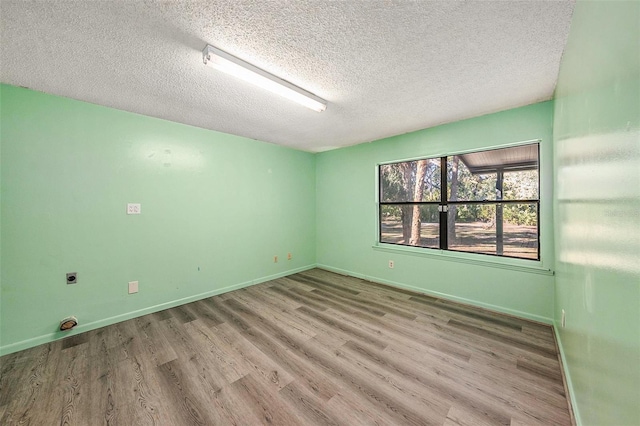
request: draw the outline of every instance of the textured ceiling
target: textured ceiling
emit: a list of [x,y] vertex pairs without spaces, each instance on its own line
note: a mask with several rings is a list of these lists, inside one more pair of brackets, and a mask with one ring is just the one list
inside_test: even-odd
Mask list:
[[[573,1],[399,1],[395,0],[305,1],[264,0],[158,1],[59,1],[37,2],[2,0],[0,4],[0,78],[2,82],[125,110],[310,151],[319,151],[370,141],[440,124],[551,99],[574,7]],[[209,43],[295,84],[329,101],[327,110],[319,114],[203,65],[201,51]]]

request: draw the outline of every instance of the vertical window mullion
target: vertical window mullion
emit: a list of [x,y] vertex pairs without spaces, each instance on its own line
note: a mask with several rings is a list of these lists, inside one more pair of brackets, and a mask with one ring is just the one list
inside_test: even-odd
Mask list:
[[440,249],[444,250],[448,250],[448,199],[447,190],[448,186],[447,177],[447,157],[441,157],[441,188],[440,195],[441,193],[440,206],[442,206],[440,210]]
[[382,204],[383,200],[382,185],[382,178],[383,180],[382,171],[382,167],[378,165],[377,169],[378,173],[378,186],[377,190],[378,196],[377,195],[378,209],[378,243],[382,242],[382,227],[383,223],[382,219],[382,211],[383,209]]
[[540,240],[540,205],[539,192],[538,195],[538,199],[536,203],[537,215],[537,249],[538,247],[537,255],[537,259],[541,261],[541,254],[540,249],[541,245]]

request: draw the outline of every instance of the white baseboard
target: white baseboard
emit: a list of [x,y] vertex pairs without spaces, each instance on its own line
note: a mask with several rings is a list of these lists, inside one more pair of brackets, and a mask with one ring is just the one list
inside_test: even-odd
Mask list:
[[63,332],[58,331],[31,338],[0,347],[0,356],[26,349],[67,337],[96,329],[141,316],[189,303],[220,294],[250,286],[315,268],[316,264],[311,264],[306,266],[285,271],[280,273],[262,277],[211,291],[170,301],[133,311],[102,319],[88,323],[79,325],[71,331]]
[[580,426],[583,424],[580,418],[577,402],[575,399],[575,394],[572,383],[571,377],[562,342],[558,329],[558,325],[556,321],[553,322],[553,329],[558,350],[560,357],[561,367],[564,377],[566,390],[569,398],[571,407],[570,407],[576,426]]
[[537,322],[549,325],[553,325],[553,319],[533,314],[486,303],[439,292],[427,290],[417,287],[376,277],[337,268],[317,263],[316,267],[341,274],[355,277],[378,283],[409,290],[435,297],[453,301],[482,308],[499,313],[505,314]]

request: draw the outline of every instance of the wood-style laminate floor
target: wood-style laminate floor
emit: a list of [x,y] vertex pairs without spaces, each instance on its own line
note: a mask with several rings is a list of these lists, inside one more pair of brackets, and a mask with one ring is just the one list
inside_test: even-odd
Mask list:
[[2,357],[0,384],[0,424],[147,425],[373,425],[571,425],[571,421],[553,335],[550,327],[317,269],[145,316]]

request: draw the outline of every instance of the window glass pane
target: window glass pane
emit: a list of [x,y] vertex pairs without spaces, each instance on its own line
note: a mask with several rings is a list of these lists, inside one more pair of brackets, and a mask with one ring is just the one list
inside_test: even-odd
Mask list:
[[503,231],[503,250],[504,256],[534,259],[538,259],[538,221],[537,204],[512,204],[510,203],[503,206],[503,216],[504,220]]
[[431,201],[439,201],[441,184],[440,159],[435,158],[383,165],[380,166],[380,202],[408,202]]
[[496,173],[476,174],[471,173],[459,156],[451,156],[447,158],[448,201],[473,201],[496,200]]
[[493,204],[489,205],[479,204],[462,204],[457,206],[450,205],[448,215],[448,247],[452,250],[491,254],[496,254],[496,243],[495,218],[496,206]]
[[538,216],[536,203],[496,204],[491,204],[462,204],[449,206],[449,216],[448,245],[450,250],[489,254],[511,257],[538,259]]
[[538,170],[527,170],[529,171],[509,172],[504,172],[503,189],[503,200],[531,200],[539,198],[539,187]]
[[449,201],[456,201],[515,200],[538,199],[538,143],[520,146],[476,152],[447,157],[447,191]]
[[[439,220],[438,205],[434,204],[424,205],[408,205],[381,205],[381,242],[435,248],[439,248]],[[413,220],[419,214],[419,220]]]

